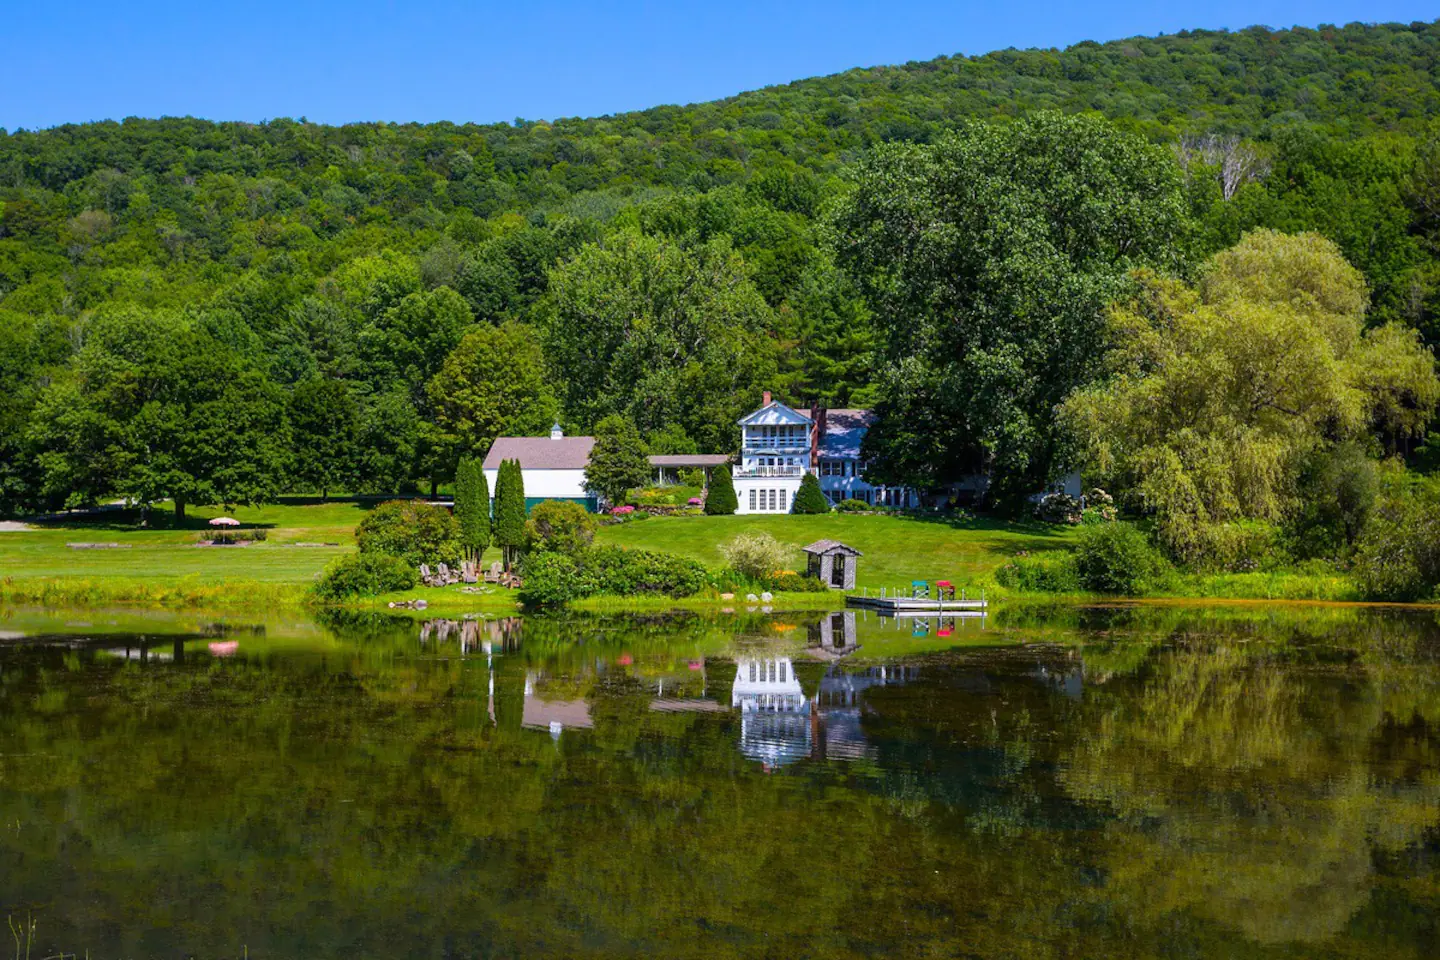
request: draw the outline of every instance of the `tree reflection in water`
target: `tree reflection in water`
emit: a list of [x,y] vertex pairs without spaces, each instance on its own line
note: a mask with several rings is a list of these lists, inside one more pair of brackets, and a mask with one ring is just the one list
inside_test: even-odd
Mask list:
[[383,955],[934,956],[1433,956],[1440,899],[1440,645],[1432,618],[1370,610],[1067,610],[1002,614],[948,650],[936,624],[922,634],[888,624],[687,617],[431,620],[331,614],[318,625],[147,623],[144,632],[65,627],[76,615],[11,615],[0,669],[0,910],[37,917],[37,947],[109,955]]

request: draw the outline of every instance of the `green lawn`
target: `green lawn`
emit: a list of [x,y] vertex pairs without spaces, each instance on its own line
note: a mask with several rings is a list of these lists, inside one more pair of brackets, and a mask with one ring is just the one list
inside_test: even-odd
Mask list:
[[[315,503],[294,499],[281,504],[230,511],[247,526],[265,528],[268,540],[248,547],[198,547],[209,519],[222,513],[220,508],[196,508],[182,529],[171,529],[168,515],[157,517],[158,529],[143,529],[126,517],[46,523],[29,530],[0,531],[0,585],[9,580],[8,593],[92,602],[111,600],[164,603],[194,600],[265,605],[295,600],[332,559],[353,548],[353,530],[369,508],[350,502]],[[838,539],[862,551],[856,582],[860,587],[905,587],[914,579],[948,579],[959,585],[976,585],[1014,553],[1066,547],[1074,532],[1032,524],[979,520],[958,524],[901,517],[832,514],[827,516],[778,516],[654,518],[601,528],[596,541],[688,555],[715,569],[724,565],[720,545],[742,531],[765,530],[794,547],[792,569],[805,569],[801,545],[823,538]],[[483,599],[453,591],[419,591],[413,595],[455,604],[513,604],[507,590]],[[116,542],[127,550],[79,550],[66,547],[69,542]],[[484,561],[499,558],[493,547]]]
[[[30,530],[0,532],[0,575],[19,578],[51,577],[188,579],[211,583],[239,580],[279,583],[309,582],[331,560],[353,546],[353,530],[366,509],[352,502],[308,505],[280,504],[257,508],[239,508],[228,513],[248,526],[265,528],[268,541],[245,547],[198,547],[195,542],[206,534],[208,519],[224,514],[221,508],[195,508],[183,529],[142,529],[127,519],[76,520],[41,524]],[[120,543],[128,549],[80,550],[65,546],[72,542]],[[296,543],[334,543],[340,546],[304,547]],[[170,517],[158,517],[168,525]]]
[[766,515],[720,517],[656,518],[601,528],[596,542],[688,555],[711,567],[724,566],[720,545],[741,532],[767,531],[781,541],[794,546],[793,570],[804,571],[805,558],[800,546],[827,537],[853,546],[864,554],[857,563],[857,587],[908,587],[913,579],[939,580],[948,579],[959,585],[978,583],[1019,550],[1037,551],[1067,547],[1072,543],[1076,530],[984,519],[958,523],[896,516],[831,514],[818,516]]

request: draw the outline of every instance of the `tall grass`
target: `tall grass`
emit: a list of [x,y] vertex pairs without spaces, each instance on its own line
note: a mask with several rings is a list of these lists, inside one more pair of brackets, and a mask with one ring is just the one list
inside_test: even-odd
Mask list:
[[307,595],[303,586],[296,584],[235,580],[218,583],[187,579],[173,580],[152,580],[124,577],[89,578],[85,577],[60,577],[26,578],[7,577],[0,580],[0,601],[55,606],[94,606],[108,604],[140,604],[163,607],[194,607],[233,606],[256,607],[299,606]]

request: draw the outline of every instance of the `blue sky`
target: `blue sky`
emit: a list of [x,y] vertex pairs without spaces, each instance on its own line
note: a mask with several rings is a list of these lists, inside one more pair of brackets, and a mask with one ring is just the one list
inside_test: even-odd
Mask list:
[[363,120],[484,122],[598,115],[668,103],[688,103],[844,69],[1010,47],[1049,47],[1185,29],[1435,19],[1440,12],[1433,0],[1192,2],[1187,0],[1100,3],[994,2],[860,2],[856,0],[687,3],[519,0],[503,4],[472,2],[230,2],[193,0],[183,3],[10,0],[1,4],[4,38],[0,45],[0,126],[11,130],[129,116],[181,115],[253,121],[289,115],[329,123]]

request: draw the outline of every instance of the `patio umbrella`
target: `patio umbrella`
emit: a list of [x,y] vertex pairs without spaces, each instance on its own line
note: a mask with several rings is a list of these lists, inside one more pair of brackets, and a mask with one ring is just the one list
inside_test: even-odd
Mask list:
[[209,521],[209,525],[216,527],[236,527],[240,526],[240,521],[229,517],[217,517]]

